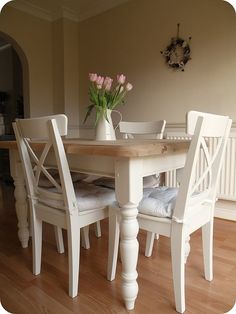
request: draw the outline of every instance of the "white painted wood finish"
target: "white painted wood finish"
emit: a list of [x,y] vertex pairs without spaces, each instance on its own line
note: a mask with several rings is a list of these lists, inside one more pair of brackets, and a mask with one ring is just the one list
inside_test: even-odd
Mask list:
[[15,201],[15,205],[18,222],[18,237],[20,241],[23,248],[24,248],[28,247],[29,235],[28,211],[27,193],[25,187],[24,175],[21,163],[18,152],[15,150],[10,150],[10,167],[11,175],[14,181],[15,190],[14,191]]
[[[64,252],[63,240],[61,230],[63,228],[67,230],[68,244],[69,276],[69,295],[74,298],[78,293],[79,263],[80,247],[80,228],[86,227],[83,231],[85,235],[84,246],[88,248],[89,244],[86,240],[88,237],[88,225],[105,218],[108,216],[108,207],[100,207],[79,212],[79,205],[76,198],[68,163],[61,137],[67,134],[67,117],[63,115],[52,116],[32,119],[18,120],[13,125],[24,172],[27,190],[30,209],[32,236],[33,258],[33,274],[38,275],[41,270],[42,232],[42,220],[55,226],[59,251]],[[44,164],[49,151],[54,151],[56,162],[60,177],[60,183],[57,182],[50,174]],[[25,200],[24,185],[18,188],[17,179],[12,168],[12,173],[15,180],[15,186],[16,206],[21,199]],[[45,140],[44,149],[40,153],[34,151],[31,145],[31,140]],[[43,173],[53,185],[54,189],[43,188],[39,186],[39,178]],[[20,226],[22,232],[18,235],[22,238],[24,246],[26,246],[25,241],[27,223],[24,220],[24,225]],[[60,206],[50,206],[49,202],[56,201],[61,201]],[[25,217],[25,202],[21,207],[22,213]],[[17,212],[21,212],[17,207]]]
[[[94,141],[78,140],[63,140],[65,150],[68,158],[71,169],[76,171],[99,175],[105,175],[109,177],[114,177],[117,179],[116,192],[121,203],[121,211],[125,211],[121,219],[124,219],[124,228],[121,230],[123,246],[122,244],[122,264],[123,274],[122,279],[123,292],[126,308],[133,308],[137,295],[136,269],[137,255],[138,257],[136,236],[137,230],[136,210],[137,202],[142,198],[142,192],[139,196],[140,186],[137,190],[137,184],[139,185],[142,181],[142,177],[153,174],[183,167],[189,145],[189,141],[164,140],[122,140],[98,142]],[[11,168],[14,173],[14,179],[21,177],[21,184],[24,188],[22,173],[16,166],[20,160],[18,155],[16,143],[14,141],[8,142],[0,142],[0,148],[9,149],[11,154],[18,157],[11,159]],[[22,213],[18,218],[20,219],[18,226],[24,226],[24,230],[28,232],[28,228],[25,223],[27,220],[27,213],[24,212],[24,204],[27,204],[26,199],[22,199]],[[31,145],[38,151],[42,151],[44,145],[41,140]],[[50,158],[46,160],[48,165],[55,166],[55,158]],[[134,171],[136,163],[138,166],[139,172]],[[28,244],[28,237],[26,240],[26,247]],[[132,179],[133,174],[136,179]],[[128,247],[131,246],[131,251]]]
[[[139,228],[171,238],[171,248],[172,266],[174,287],[176,308],[177,312],[182,313],[185,311],[185,279],[184,268],[186,251],[190,250],[188,242],[191,233],[200,228],[202,229],[202,236],[204,261],[205,279],[211,281],[213,277],[212,254],[214,205],[215,207],[217,185],[228,138],[232,121],[227,117],[192,111],[187,114],[187,130],[189,134],[193,135],[185,166],[181,177],[178,195],[173,213],[172,219],[155,217],[142,214],[138,214]],[[116,208],[110,208],[110,228],[109,249],[108,271],[107,275],[109,281],[115,279],[115,271],[118,251],[120,211]],[[196,168],[198,156],[203,151],[205,155],[204,171],[200,177],[196,177]],[[218,139],[214,152],[209,153],[209,149],[204,137],[217,137]],[[208,178],[208,185],[203,192],[199,193],[199,186],[206,177]],[[152,250],[151,246],[145,250],[150,255]],[[125,225],[121,225],[121,229],[128,228],[129,224]],[[135,227],[132,231],[132,238],[137,231]],[[131,215],[136,216],[137,212],[134,211]],[[139,181],[137,181],[137,189],[139,189]],[[153,244],[153,238],[148,242]],[[130,266],[135,261],[130,260]],[[123,216],[123,223],[125,221]]]
[[[119,124],[119,130],[122,135],[123,133],[123,138],[127,139],[131,139],[138,136],[147,136],[148,138],[153,136],[154,138],[161,139],[163,138],[165,128],[166,124],[166,120],[159,120],[157,121],[138,122],[138,121],[133,122],[125,121],[121,121]],[[153,246],[154,240],[154,238],[159,239],[159,235],[157,233],[156,235],[149,232],[147,232],[147,234],[145,256],[150,256],[150,253],[148,248]]]
[[166,121],[164,120],[159,120],[159,121],[139,122],[135,122],[121,121],[119,124],[119,130],[121,134],[123,134],[124,139],[125,138],[133,138],[138,135],[148,135],[150,139],[150,135],[154,135],[154,138],[161,139],[163,138],[164,131],[166,123]]

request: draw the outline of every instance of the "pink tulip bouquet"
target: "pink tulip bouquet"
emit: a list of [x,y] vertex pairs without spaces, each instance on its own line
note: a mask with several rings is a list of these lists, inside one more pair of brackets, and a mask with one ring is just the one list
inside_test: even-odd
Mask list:
[[107,109],[112,110],[118,105],[124,103],[124,98],[127,92],[131,90],[133,87],[131,83],[126,83],[126,76],[122,74],[117,76],[117,82],[113,87],[113,79],[109,77],[103,77],[95,73],[90,73],[89,76],[90,83],[89,90],[89,97],[91,104],[88,106],[86,115],[84,121],[85,122],[90,115],[93,109],[97,110],[96,111],[96,117],[95,126],[101,116],[107,117]]

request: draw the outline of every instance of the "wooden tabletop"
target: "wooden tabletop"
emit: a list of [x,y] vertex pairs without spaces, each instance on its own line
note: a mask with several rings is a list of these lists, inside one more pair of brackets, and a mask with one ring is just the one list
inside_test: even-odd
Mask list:
[[[67,154],[86,155],[116,156],[119,157],[142,157],[167,153],[184,150],[185,151],[189,148],[190,140],[156,139],[148,140],[150,139],[136,139],[120,139],[113,141],[97,141],[93,140],[71,139],[64,139],[63,141]],[[16,141],[0,141],[0,149],[17,149]],[[32,142],[32,146],[36,149],[41,150],[44,145],[43,141],[41,142]]]

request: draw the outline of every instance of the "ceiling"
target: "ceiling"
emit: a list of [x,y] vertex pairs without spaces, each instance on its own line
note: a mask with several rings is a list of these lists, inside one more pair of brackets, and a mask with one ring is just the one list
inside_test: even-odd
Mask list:
[[9,5],[26,12],[49,20],[54,20],[60,17],[65,17],[70,18],[74,20],[81,21],[101,13],[121,4],[129,0],[18,0],[16,1],[9,2]]

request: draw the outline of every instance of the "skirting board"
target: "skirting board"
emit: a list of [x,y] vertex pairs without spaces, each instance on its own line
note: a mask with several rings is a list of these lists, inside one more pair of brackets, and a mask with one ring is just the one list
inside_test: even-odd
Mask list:
[[217,201],[215,208],[215,214],[214,216],[218,218],[226,219],[227,220],[236,221],[236,202],[234,201],[230,201],[221,200]]

